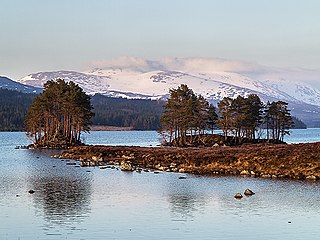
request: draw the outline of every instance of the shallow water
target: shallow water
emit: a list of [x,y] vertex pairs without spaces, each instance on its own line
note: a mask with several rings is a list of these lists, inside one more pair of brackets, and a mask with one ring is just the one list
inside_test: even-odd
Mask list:
[[[65,164],[67,162],[47,157],[56,153],[47,151],[14,149],[14,145],[23,145],[28,141],[23,133],[0,133],[1,166],[0,177],[0,239],[170,239],[319,239],[320,233],[320,184],[311,182],[232,177],[211,177],[188,175],[186,179],[179,179],[180,173],[126,173],[119,170],[92,168],[82,168]],[[110,135],[99,132],[91,135],[98,134],[103,141],[116,142],[122,145],[123,132],[115,132],[110,140]],[[237,200],[233,197],[236,192],[243,192],[248,187],[257,193],[252,196]],[[140,137],[144,132],[136,132],[134,145],[149,145],[151,141]],[[29,194],[28,189],[35,189],[35,194]],[[132,134],[124,139],[132,139]],[[88,139],[93,142],[99,138]]]
[[[96,131],[89,134],[84,134],[82,139],[85,143],[90,144],[115,145],[127,145],[152,146],[154,147],[159,145],[163,140],[161,136],[155,131]],[[290,135],[286,135],[284,140],[288,143],[297,143],[316,142],[320,141],[320,128],[312,128],[310,129],[294,129],[290,130]],[[222,132],[217,130],[215,133],[220,133]]]

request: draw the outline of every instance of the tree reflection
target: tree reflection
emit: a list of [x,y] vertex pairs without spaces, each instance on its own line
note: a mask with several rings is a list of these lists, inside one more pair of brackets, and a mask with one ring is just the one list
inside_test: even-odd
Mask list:
[[67,225],[74,222],[78,223],[83,221],[83,219],[87,217],[90,209],[91,184],[89,179],[83,178],[76,178],[74,179],[63,176],[37,178],[32,183],[36,192],[34,196],[35,203],[37,208],[42,207],[45,219],[48,224],[53,223],[61,225]]

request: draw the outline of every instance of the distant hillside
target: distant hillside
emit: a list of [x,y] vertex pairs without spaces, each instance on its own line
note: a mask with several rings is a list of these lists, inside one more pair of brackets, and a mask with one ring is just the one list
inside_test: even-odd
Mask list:
[[245,97],[251,94],[257,94],[264,102],[281,100],[288,103],[293,115],[305,122],[310,127],[320,126],[320,90],[309,82],[319,82],[320,70],[313,70],[288,68],[280,69],[247,62],[208,58],[169,58],[155,61],[131,57],[127,57],[104,62],[97,68],[82,72],[70,71],[58,71],[33,73],[17,81],[40,88],[48,80],[61,78],[67,81],[73,81],[83,88],[86,93],[93,95],[98,93],[110,97],[121,97],[131,99],[167,99],[170,88],[175,88],[182,84],[187,84],[195,93],[200,94],[213,104],[225,97],[235,98],[239,95]]
[[[136,130],[157,130],[160,125],[160,117],[163,111],[163,101],[136,99],[114,98],[105,96],[97,94],[97,95],[92,96],[91,101],[93,105],[95,114],[94,118],[92,120],[94,126],[109,126],[130,128]],[[0,131],[24,131],[24,116],[28,108],[36,95],[0,88]],[[301,121],[295,118],[295,124],[297,128],[306,128],[305,124]]]
[[138,130],[155,130],[160,127],[160,123],[159,119],[163,111],[163,101],[156,101],[137,99],[113,98],[100,95],[96,95],[92,97],[91,101],[94,107],[95,115],[93,119],[93,125],[104,126],[133,127],[131,128]]
[[34,94],[29,94],[11,90],[5,89],[0,89],[0,131],[23,131],[24,127],[24,116],[28,108],[36,95]]
[[[136,130],[154,130],[158,129],[160,124],[159,119],[162,112],[162,107],[163,103],[159,101],[143,100],[131,100],[119,98],[112,98],[99,95],[92,96],[91,101],[94,107],[95,116],[93,119],[93,125],[100,126],[130,127]],[[0,131],[24,131],[24,116],[28,108],[36,95],[0,88]]]
[[13,90],[19,91],[25,93],[40,93],[42,90],[42,88],[39,88],[23,84],[17,82],[10,79],[9,78],[0,76],[0,89],[4,89]]

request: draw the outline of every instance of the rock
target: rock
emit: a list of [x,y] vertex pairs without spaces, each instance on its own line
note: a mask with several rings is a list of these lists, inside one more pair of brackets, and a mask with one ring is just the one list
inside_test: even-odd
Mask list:
[[237,193],[234,197],[234,198],[239,199],[241,199],[243,197],[241,193]]
[[250,175],[253,176],[257,175],[256,174],[254,171],[250,171]]
[[123,171],[133,171],[133,167],[131,163],[132,162],[126,161],[127,162],[123,161],[120,163],[120,169]]
[[32,190],[30,190],[27,192],[31,194],[35,193],[35,191],[31,189]]
[[76,162],[67,162],[66,165],[76,165]]
[[211,147],[218,147],[221,146],[217,143],[216,143]]
[[309,175],[305,178],[308,180],[317,180],[317,177],[313,175]]
[[271,178],[271,175],[269,174],[262,174],[261,177],[264,178]]
[[244,195],[249,196],[251,196],[255,194],[252,190],[248,189],[247,188],[244,192]]
[[249,175],[249,171],[248,170],[244,170],[240,172],[240,175]]
[[185,169],[183,168],[182,168],[177,171],[180,173],[185,173]]
[[170,168],[176,168],[177,164],[175,163],[171,163],[170,166]]
[[95,161],[103,161],[103,158],[100,156],[92,156],[92,160]]

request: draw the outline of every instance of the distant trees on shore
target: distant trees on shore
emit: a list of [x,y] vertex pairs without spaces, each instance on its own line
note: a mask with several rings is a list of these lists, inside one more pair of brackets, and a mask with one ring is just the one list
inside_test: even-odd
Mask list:
[[230,135],[237,138],[240,144],[242,139],[248,139],[253,141],[261,138],[264,129],[266,133],[265,139],[275,142],[279,142],[283,141],[285,135],[289,134],[289,129],[293,127],[293,120],[285,102],[280,101],[264,104],[257,95],[252,94],[247,97],[238,96],[237,98],[233,99],[226,97],[219,102],[217,112],[214,106],[209,104],[201,95],[195,95],[193,91],[186,85],[183,84],[176,89],[171,89],[168,101],[164,106],[165,110],[160,120],[161,124],[160,132],[162,133],[166,141],[175,145],[184,146],[193,143],[193,138],[197,137],[198,141],[201,140],[201,136],[207,131],[216,128],[220,128],[223,132],[226,141]]
[[67,146],[81,143],[81,131],[90,131],[91,117],[94,115],[92,111],[92,106],[90,102],[90,97],[77,85],[73,82],[66,83],[64,80],[59,79],[56,81],[49,81],[45,84],[43,93],[36,97],[27,112],[25,122],[26,131],[28,136],[30,136],[36,146],[45,147],[55,147],[59,145]]
[[[129,127],[134,130],[156,130],[160,128],[160,117],[163,113],[165,109],[163,107],[167,102],[159,100],[158,101],[141,99],[114,98],[96,94],[98,95],[91,96],[91,103],[95,109],[91,110],[96,114],[91,120],[93,125],[106,126]],[[0,131],[25,131],[25,123],[24,125],[25,114],[33,101],[38,95],[34,94],[28,94],[12,90],[2,89],[0,87]],[[217,121],[209,118],[207,121],[207,132],[217,128]],[[294,128],[306,128],[306,125],[300,120],[292,116],[295,124]],[[212,116],[212,112],[220,113],[213,105],[209,110],[209,116]],[[261,131],[255,131],[255,139],[261,138]],[[266,128],[266,124],[260,124],[256,129]],[[232,137],[233,131],[230,131],[228,135]],[[272,135],[271,129],[268,134]],[[267,138],[265,133],[263,137]]]

